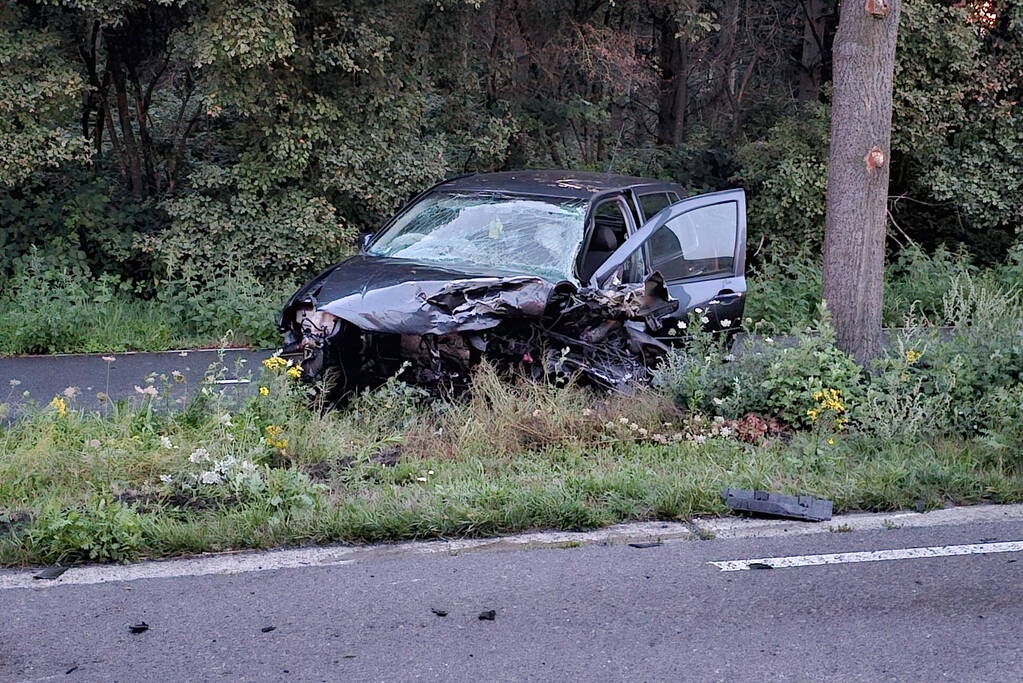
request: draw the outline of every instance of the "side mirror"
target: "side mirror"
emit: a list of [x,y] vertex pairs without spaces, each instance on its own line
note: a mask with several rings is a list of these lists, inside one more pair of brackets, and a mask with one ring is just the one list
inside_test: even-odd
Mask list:
[[364,252],[375,235],[374,233],[367,233],[359,236],[359,245],[360,251]]

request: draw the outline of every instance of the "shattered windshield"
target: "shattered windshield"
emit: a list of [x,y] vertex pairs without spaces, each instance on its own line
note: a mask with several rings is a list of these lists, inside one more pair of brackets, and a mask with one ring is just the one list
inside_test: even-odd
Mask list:
[[573,267],[583,236],[587,200],[565,199],[516,195],[435,192],[428,195],[405,212],[369,247],[369,253],[381,256],[432,262],[496,267],[505,270],[521,271],[550,279],[572,279]]

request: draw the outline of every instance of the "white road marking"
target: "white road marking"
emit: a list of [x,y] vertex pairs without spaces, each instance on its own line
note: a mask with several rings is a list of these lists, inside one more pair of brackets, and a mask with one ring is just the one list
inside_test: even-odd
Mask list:
[[826,554],[756,558],[744,560],[712,561],[708,563],[718,567],[722,571],[735,571],[750,570],[753,564],[768,565],[772,568],[779,568],[865,562],[994,553],[1017,552],[1023,551],[1023,541],[922,547]]
[[214,384],[245,384],[250,383],[250,379],[224,379],[220,380],[216,380]]
[[32,588],[39,589],[71,584],[90,584],[217,574],[233,574],[311,566],[338,566],[352,563],[351,549],[343,547],[318,548],[283,550],[259,553],[255,552],[229,553],[188,558],[146,562],[133,565],[92,565],[69,568],[65,574],[55,580],[35,579],[31,577],[42,569],[0,574],[0,590],[16,588]]

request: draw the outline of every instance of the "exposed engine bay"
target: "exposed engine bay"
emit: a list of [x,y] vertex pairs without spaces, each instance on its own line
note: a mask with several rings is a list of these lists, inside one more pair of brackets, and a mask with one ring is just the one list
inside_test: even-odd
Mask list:
[[654,337],[680,305],[670,297],[660,274],[654,273],[641,283],[612,283],[603,288],[583,288],[566,280],[555,284],[537,276],[434,278],[432,272],[348,291],[330,291],[328,272],[292,297],[279,320],[284,337],[283,356],[300,359],[304,380],[311,384],[322,384],[329,399],[338,400],[353,392],[378,385],[400,372],[400,379],[435,393],[456,392],[467,386],[473,366],[485,359],[501,370],[522,372],[532,377],[572,377],[619,392],[650,379],[650,369],[668,348]]

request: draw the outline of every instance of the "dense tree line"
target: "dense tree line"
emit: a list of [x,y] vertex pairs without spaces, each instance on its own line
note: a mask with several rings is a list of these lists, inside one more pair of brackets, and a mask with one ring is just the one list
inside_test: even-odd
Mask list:
[[[211,270],[242,268],[270,281],[307,273],[349,248],[356,230],[370,228],[415,191],[449,174],[533,166],[595,169],[671,178],[697,191],[742,185],[751,193],[751,251],[760,259],[820,253],[823,235],[836,4],[834,0],[313,0],[298,3],[280,0],[21,0],[0,7],[0,240],[2,276],[16,270],[33,244],[52,265],[119,275],[146,288],[163,278],[199,277]],[[1023,222],[1023,6],[1020,0],[904,1],[896,55],[888,223],[889,245],[962,246],[983,262],[1003,258]]]

